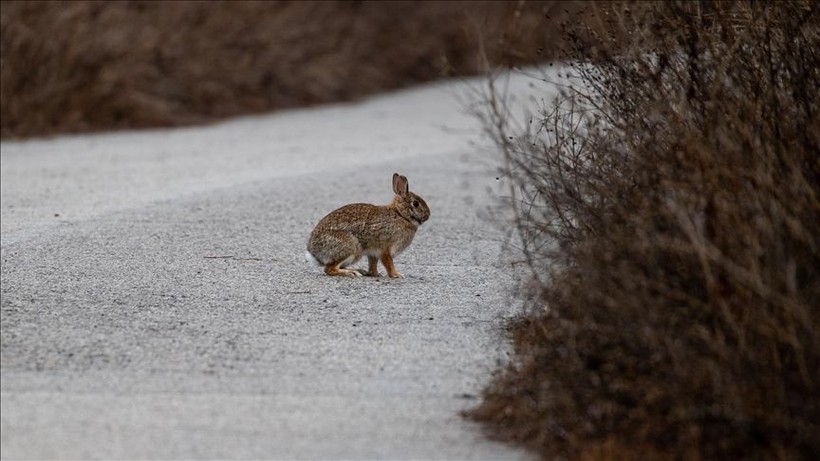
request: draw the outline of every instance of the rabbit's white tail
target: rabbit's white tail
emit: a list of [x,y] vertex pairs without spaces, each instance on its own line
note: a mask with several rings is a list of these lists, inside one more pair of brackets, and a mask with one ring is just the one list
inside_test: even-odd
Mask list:
[[324,265],[309,251],[306,251],[305,256],[306,261],[320,267]]

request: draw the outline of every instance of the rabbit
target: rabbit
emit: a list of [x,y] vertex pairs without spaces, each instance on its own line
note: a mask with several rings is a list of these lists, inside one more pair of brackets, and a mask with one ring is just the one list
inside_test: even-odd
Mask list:
[[[324,267],[324,272],[331,276],[363,276],[380,277],[377,264],[380,259],[390,278],[403,277],[394,266],[393,258],[409,246],[419,226],[430,218],[430,210],[426,202],[419,196],[409,191],[408,179],[404,176],[394,172],[392,180],[393,190],[396,194],[390,204],[383,206],[361,203],[349,204],[333,211],[320,220],[311,233],[307,245],[306,259]],[[368,271],[346,269],[357,261],[364,255],[368,257]]]

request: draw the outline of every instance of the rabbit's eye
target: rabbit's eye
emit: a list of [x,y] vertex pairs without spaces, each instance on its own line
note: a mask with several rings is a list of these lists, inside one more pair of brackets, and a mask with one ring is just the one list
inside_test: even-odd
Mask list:
[[420,205],[418,201],[414,200],[412,203],[412,205],[414,208],[418,208],[419,206]]

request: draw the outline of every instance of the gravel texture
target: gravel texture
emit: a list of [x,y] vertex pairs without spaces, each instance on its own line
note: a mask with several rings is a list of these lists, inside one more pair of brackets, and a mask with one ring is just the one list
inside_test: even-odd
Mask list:
[[[94,135],[2,144],[2,362],[0,434],[2,458],[178,458],[527,459],[527,454],[485,439],[477,427],[459,417],[459,411],[476,404],[477,394],[508,355],[502,323],[520,308],[514,303],[515,275],[501,249],[507,231],[487,217],[499,188],[487,156],[471,145],[479,130],[457,99],[462,85],[439,84],[374,99],[357,105],[335,106],[238,120],[210,127]],[[304,261],[305,243],[312,226],[326,213],[349,202],[388,203],[394,170],[408,176],[411,189],[426,199],[433,213],[407,251],[395,259],[404,279],[330,278]]]

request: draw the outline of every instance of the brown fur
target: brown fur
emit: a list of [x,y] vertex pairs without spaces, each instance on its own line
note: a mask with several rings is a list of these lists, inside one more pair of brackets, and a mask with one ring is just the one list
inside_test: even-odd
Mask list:
[[[393,179],[393,190],[396,194],[390,204],[382,206],[360,203],[346,205],[330,213],[319,221],[310,236],[307,247],[309,253],[323,266],[326,274],[333,276],[341,275],[348,276],[366,275],[376,277],[380,276],[377,265],[380,260],[391,278],[403,276],[395,268],[392,258],[408,247],[412,241],[419,225],[429,219],[430,211],[425,201],[417,195],[409,191],[409,185],[406,177],[394,172]],[[368,268],[367,272],[345,268],[359,260],[364,255],[368,256]]]

